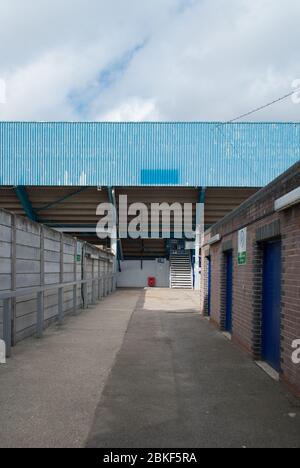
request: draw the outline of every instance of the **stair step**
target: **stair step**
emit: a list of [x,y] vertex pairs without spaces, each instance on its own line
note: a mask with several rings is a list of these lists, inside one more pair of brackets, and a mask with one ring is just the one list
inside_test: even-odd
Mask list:
[[193,288],[193,286],[191,259],[189,252],[182,252],[177,254],[172,254],[170,257],[170,284],[172,289],[184,289],[188,290]]

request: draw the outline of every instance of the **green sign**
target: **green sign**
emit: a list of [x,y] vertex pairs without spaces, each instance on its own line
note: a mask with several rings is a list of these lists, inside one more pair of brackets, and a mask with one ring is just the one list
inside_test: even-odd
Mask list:
[[241,253],[239,253],[238,256],[238,264],[241,265],[246,265],[247,263],[247,253],[245,252]]
[[243,229],[238,232],[238,265],[246,265],[247,263],[247,228]]
[[78,263],[81,262],[82,254],[82,244],[78,242],[77,243],[77,261]]

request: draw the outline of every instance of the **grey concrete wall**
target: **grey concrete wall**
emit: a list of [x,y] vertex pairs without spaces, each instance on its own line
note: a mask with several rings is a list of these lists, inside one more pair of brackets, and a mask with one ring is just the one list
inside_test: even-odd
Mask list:
[[[12,286],[11,277],[11,273],[12,261],[11,263],[12,247],[11,242],[12,236],[11,221],[11,217],[8,213],[0,211],[0,290],[5,291],[10,290]],[[2,338],[3,332],[3,305],[0,300],[0,335]]]
[[[112,271],[112,255],[108,252],[103,252],[93,246],[84,243],[22,217],[16,216],[0,209],[0,291],[18,290],[42,285],[52,285],[60,283],[67,283],[86,278],[97,278],[105,272]],[[36,295],[29,295],[25,295],[13,301],[12,308],[12,331],[14,343],[34,334],[36,330],[37,314],[37,300]],[[44,310],[45,326],[56,320],[58,313],[58,290],[44,292]],[[73,286],[64,289],[63,302],[63,308],[66,315],[74,310],[73,292]],[[82,285],[77,285],[77,305],[79,309],[83,304],[83,296]],[[3,338],[3,304],[0,300],[0,337]],[[88,302],[92,303],[92,285],[88,285]],[[98,283],[95,283],[94,295],[98,297]],[[93,255],[99,258],[86,258],[86,255]],[[79,253],[81,258],[76,258]]]
[[118,287],[135,287],[142,288],[147,287],[148,283],[148,277],[155,277],[156,279],[157,287],[164,288],[169,288],[169,280],[170,266],[169,261],[165,260],[164,259],[164,263],[161,263],[157,260],[143,260],[142,265],[140,260],[135,260],[131,261],[127,261],[121,262],[121,273],[118,273],[117,278],[117,283]]

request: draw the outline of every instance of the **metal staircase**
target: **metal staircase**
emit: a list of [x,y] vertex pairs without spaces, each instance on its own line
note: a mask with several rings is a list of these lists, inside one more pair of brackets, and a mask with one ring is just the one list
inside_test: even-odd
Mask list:
[[193,280],[191,259],[190,255],[190,251],[183,251],[179,252],[173,253],[170,256],[170,289],[193,289]]

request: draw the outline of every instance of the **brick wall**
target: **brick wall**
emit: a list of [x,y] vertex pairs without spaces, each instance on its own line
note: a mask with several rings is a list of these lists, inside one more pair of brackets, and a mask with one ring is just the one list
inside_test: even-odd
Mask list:
[[282,299],[282,364],[284,371],[283,379],[289,384],[300,394],[300,365],[296,365],[292,363],[290,358],[291,350],[290,345],[294,339],[300,339],[300,204],[295,207],[281,213],[282,237],[283,259],[282,272],[283,270]]
[[[292,363],[292,342],[300,337],[300,204],[279,213],[275,212],[274,207],[275,200],[300,186],[300,164],[297,164],[275,181],[252,197],[229,215],[211,228],[205,235],[205,247],[202,251],[202,264],[206,263],[206,258],[210,256],[212,265],[211,319],[223,331],[226,311],[226,277],[225,258],[226,250],[232,249],[234,261],[233,276],[233,293],[232,316],[233,324],[232,339],[250,354],[256,360],[261,359],[262,351],[262,296],[263,274],[263,249],[264,243],[275,239],[281,240],[282,250],[282,294],[281,317],[281,378],[296,395],[300,397],[300,365]],[[238,265],[238,231],[247,226],[247,265]],[[201,301],[202,313],[206,315],[208,310],[205,306],[205,296],[207,296],[207,271],[204,267],[202,276]],[[208,241],[217,234],[221,235],[221,241],[208,247]]]

